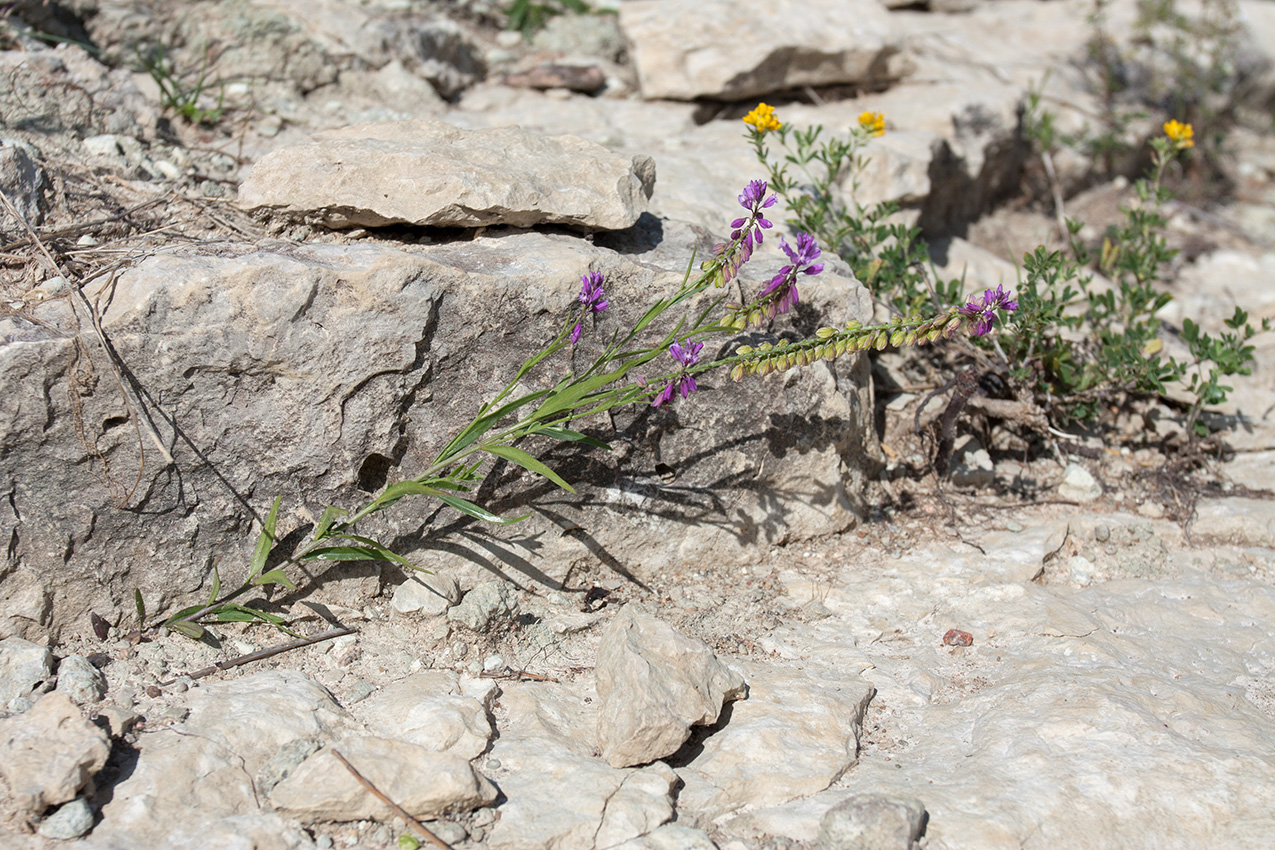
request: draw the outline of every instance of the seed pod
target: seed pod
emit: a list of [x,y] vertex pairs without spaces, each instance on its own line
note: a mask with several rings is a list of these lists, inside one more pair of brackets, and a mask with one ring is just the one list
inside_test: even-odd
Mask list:
[[891,347],[898,347],[903,343],[906,333],[902,328],[896,330],[890,335],[889,340]]
[[747,319],[741,314],[736,316],[733,322],[733,328],[737,331],[744,331],[748,326]]
[[758,351],[763,352],[769,351],[773,349],[773,345],[769,342],[765,342],[759,346]]
[[856,320],[852,320],[846,324],[846,329],[851,331],[859,329],[862,326],[860,322]]
[[874,342],[874,346],[877,351],[882,351],[887,347],[889,339],[885,331],[881,331],[877,336]]
[[838,353],[835,346],[829,345],[824,347],[823,359],[828,362],[832,362],[836,360]]
[[733,381],[738,382],[745,376],[745,365],[742,363],[738,363],[731,369],[730,376]]
[[847,341],[844,339],[840,339],[834,344],[835,352],[838,357],[843,355],[846,351],[848,347]]
[[818,339],[825,340],[835,336],[836,332],[833,328],[826,327],[822,327],[817,330],[815,335]]
[[944,331],[949,336],[957,330],[961,326],[962,320],[961,316],[957,315],[950,319],[946,324]]
[[942,334],[942,330],[939,328],[933,328],[925,335],[929,342],[933,342],[937,340]]
[[741,356],[747,356],[753,353],[754,349],[750,346],[746,345],[741,345],[737,350],[737,354]]
[[913,346],[916,344],[918,335],[916,331],[910,331],[904,335],[903,345],[908,346]]

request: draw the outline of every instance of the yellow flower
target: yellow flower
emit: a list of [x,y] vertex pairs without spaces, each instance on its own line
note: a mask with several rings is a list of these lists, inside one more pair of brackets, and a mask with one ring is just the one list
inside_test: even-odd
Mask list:
[[885,130],[885,119],[883,114],[869,111],[864,111],[858,118],[859,124],[862,129],[868,132],[869,136],[876,137],[884,136]]
[[782,124],[775,116],[774,108],[764,103],[759,103],[757,107],[744,117],[743,121],[753,126],[759,131],[763,133],[775,131],[781,128]]
[[1191,123],[1182,123],[1176,120],[1172,120],[1162,125],[1165,134],[1178,150],[1193,147],[1195,143],[1193,139],[1194,132]]

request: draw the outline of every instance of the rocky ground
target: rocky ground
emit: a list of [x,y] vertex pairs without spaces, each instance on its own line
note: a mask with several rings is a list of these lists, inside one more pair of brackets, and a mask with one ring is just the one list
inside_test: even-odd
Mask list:
[[[501,511],[538,497],[542,510],[524,526],[494,532],[407,514],[376,530],[433,575],[346,566],[272,602],[298,634],[346,633],[265,658],[250,655],[289,639],[264,625],[218,625],[216,645],[135,633],[134,589],[157,611],[205,600],[213,563],[230,577],[250,555],[262,505],[284,492],[287,529],[303,531],[327,502],[352,504],[417,466],[558,319],[586,271],[605,271],[618,312],[677,280],[690,254],[724,235],[739,188],[759,174],[738,119],[762,98],[794,125],[852,126],[865,109],[888,116],[861,192],[898,201],[932,239],[942,274],[965,274],[969,290],[1015,280],[1022,252],[1056,240],[1053,188],[1094,240],[1115,217],[1141,162],[1105,163],[1064,148],[1046,168],[1025,142],[1022,106],[1040,92],[1065,133],[1091,129],[1113,105],[1094,82],[1092,4],[1077,0],[885,4],[871,0],[767,5],[635,0],[615,14],[558,17],[529,40],[500,30],[502,10],[481,2],[229,0],[15,3],[0,42],[0,188],[14,208],[3,222],[4,563],[0,578],[0,843],[7,847],[395,847],[414,827],[366,790],[339,756],[451,847],[572,849],[1268,847],[1275,843],[1275,475],[1275,336],[1256,337],[1257,366],[1210,421],[1227,431],[1202,480],[1175,471],[1181,408],[1151,405],[1111,434],[1034,453],[984,414],[963,418],[951,478],[938,481],[914,419],[937,380],[892,355],[745,387],[734,399],[679,407],[673,418],[621,420],[614,459],[576,466],[577,502],[505,481],[488,494]],[[1235,5],[1231,84],[1207,105],[1231,121],[1224,140],[1177,180],[1167,239],[1178,249],[1164,321],[1218,328],[1238,302],[1256,318],[1275,317],[1275,145],[1269,135],[1275,15],[1253,0]],[[1134,26],[1134,3],[1113,2],[1101,26],[1125,52],[1126,97],[1151,96],[1172,74]],[[872,315],[867,294],[835,261],[802,298],[831,323]],[[142,66],[148,55],[189,85],[205,68],[210,84],[185,115]],[[1120,130],[1139,143],[1159,127],[1150,111]]]

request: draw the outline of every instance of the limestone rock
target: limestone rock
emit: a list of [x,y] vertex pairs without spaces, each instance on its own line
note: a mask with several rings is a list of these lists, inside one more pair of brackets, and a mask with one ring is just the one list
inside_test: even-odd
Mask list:
[[693,828],[680,823],[667,823],[645,835],[615,846],[613,850],[717,850],[718,845],[713,842],[703,830]]
[[685,784],[678,803],[711,818],[743,805],[768,806],[824,790],[856,762],[864,713],[874,693],[873,685],[850,675],[820,677],[800,670],[768,668],[748,663],[749,699],[732,705],[728,724],[702,740],[697,736],[694,740],[701,748],[686,765],[677,769]]
[[925,811],[923,804],[913,799],[897,799],[876,795],[857,795],[849,797],[827,811],[821,820],[817,845],[820,850],[917,850],[917,841],[923,830]]
[[[43,170],[31,157],[24,148],[0,139],[0,188],[28,224],[36,226],[42,223],[46,204],[43,193],[47,180]],[[11,215],[4,209],[4,218],[9,219]]]
[[1065,469],[1062,482],[1058,488],[1058,495],[1064,499],[1081,502],[1090,502],[1102,496],[1102,487],[1085,468],[1077,464],[1069,464]]
[[370,782],[416,818],[431,818],[455,811],[467,811],[493,802],[497,795],[496,788],[473,769],[466,757],[432,751],[417,745],[384,738],[360,737],[343,739],[311,756],[270,792],[270,801],[282,814],[307,820],[333,820],[342,821],[372,819],[388,820],[394,816],[390,808],[369,793],[332,753],[338,751]]
[[426,616],[440,616],[462,599],[460,589],[455,579],[448,573],[437,572],[433,573],[413,573],[401,584],[396,588],[390,605],[397,614],[418,614]]
[[0,641],[0,708],[8,705],[10,701],[18,697],[24,697],[53,674],[53,657],[48,648],[18,637],[8,637]]
[[[118,353],[156,398],[173,398],[184,412],[179,435],[157,414],[159,437],[172,447],[175,468],[164,469],[147,453],[142,491],[160,513],[121,511],[78,436],[76,421],[109,423],[95,444],[114,472],[138,469],[138,442],[127,426],[128,411],[107,381],[72,406],[67,393],[90,361],[97,375],[110,372],[98,349],[75,346],[76,321],[64,298],[38,305],[32,318],[0,317],[0,321],[0,478],[14,481],[11,499],[0,500],[0,529],[12,539],[14,568],[0,584],[0,630],[17,611],[38,619],[13,621],[27,635],[64,629],[86,610],[131,612],[136,588],[154,613],[206,599],[208,569],[190,547],[249,562],[254,539],[243,493],[307,493],[283,500],[279,532],[289,534],[333,504],[348,508],[365,502],[389,480],[422,469],[523,361],[544,346],[579,293],[581,273],[599,269],[607,275],[611,308],[601,318],[600,333],[636,320],[654,295],[674,292],[697,238],[695,229],[667,227],[656,248],[639,244],[617,251],[567,234],[517,233],[428,246],[220,244],[150,256],[116,278],[101,320]],[[671,414],[621,409],[615,421],[633,440],[612,440],[612,452],[564,447],[552,465],[582,492],[549,514],[535,513],[509,537],[455,534],[401,553],[421,568],[448,571],[470,586],[498,574],[552,588],[597,544],[634,571],[667,569],[702,556],[747,563],[759,558],[758,539],[774,544],[842,531],[856,520],[860,488],[876,456],[866,359],[849,356],[787,374],[713,387]],[[834,327],[870,314],[867,290],[830,268],[803,285],[802,300]],[[411,540],[438,503],[414,497],[364,521],[370,535]],[[491,497],[521,513],[538,484],[527,476],[509,476]],[[657,458],[678,470],[676,487],[649,476]],[[758,254],[752,262],[759,280],[779,267],[776,259]],[[345,568],[312,562],[318,581]],[[583,528],[589,538],[561,533],[566,522]],[[268,510],[269,495],[252,504]],[[661,425],[673,414],[681,427]]]
[[239,679],[203,685],[189,692],[190,715],[184,722],[147,735],[134,771],[114,788],[110,800],[102,808],[102,822],[94,831],[92,840],[112,849],[146,846],[213,846],[238,832],[261,836],[253,846],[264,848],[292,848],[300,844],[279,817],[261,809],[261,796],[253,779],[263,775],[282,750],[293,748],[297,740],[330,740],[353,731],[355,725],[324,688],[300,673],[285,670],[258,673]]
[[460,603],[447,612],[449,621],[463,626],[473,632],[482,633],[509,623],[516,614],[518,607],[516,594],[512,586],[502,581],[481,583],[465,595]]
[[61,806],[40,824],[38,832],[42,837],[58,840],[71,840],[85,835],[92,829],[94,821],[93,813],[87,801],[81,796]]
[[77,704],[84,705],[98,702],[106,692],[106,683],[103,674],[87,659],[81,656],[73,655],[61,659],[58,664],[56,690],[68,694]]
[[686,636],[634,605],[627,605],[607,626],[599,646],[596,670],[600,708],[597,734],[605,759],[616,768],[647,763],[675,753],[691,734],[691,727],[715,724],[724,703],[744,697],[747,691],[743,678],[718,660],[704,641]]
[[398,225],[445,227],[565,225],[591,230],[615,230],[630,227],[645,210],[655,182],[654,162],[648,157],[625,157],[574,136],[551,137],[516,128],[468,131],[435,120],[359,125],[327,133],[314,141],[275,150],[257,162],[240,188],[239,203],[247,209],[265,209],[338,227]]
[[817,0],[798,4],[742,4],[719,0],[641,0],[620,5],[620,24],[631,45],[631,54],[645,98],[690,100],[703,97],[721,100],[741,100],[772,92],[808,86],[880,83],[903,76],[911,68],[898,56],[901,46],[890,16],[877,0]]
[[358,710],[371,730],[387,737],[394,737],[431,751],[451,753],[469,759],[475,758],[486,751],[493,733],[491,722],[483,702],[462,693],[456,675],[442,671],[424,671],[389,685],[359,705]]
[[0,721],[0,772],[6,780],[19,807],[37,815],[48,807],[71,801],[105,764],[110,751],[109,741],[105,733],[82,717],[79,709],[68,695],[56,692],[44,696],[26,713]]
[[548,683],[512,683],[502,688],[501,702],[507,713],[506,725],[491,754],[502,766],[492,777],[508,800],[500,806],[501,819],[493,826],[488,845],[493,850],[538,850],[547,846],[566,850],[604,850],[651,833],[674,817],[673,797],[678,777],[662,762],[635,770],[614,769],[597,756],[594,743],[597,709],[591,687]]

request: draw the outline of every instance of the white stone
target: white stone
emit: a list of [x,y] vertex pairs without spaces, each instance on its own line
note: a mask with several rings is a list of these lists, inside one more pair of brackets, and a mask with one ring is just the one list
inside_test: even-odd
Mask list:
[[619,22],[631,46],[630,53],[645,98],[690,100],[702,97],[733,101],[798,87],[883,82],[903,76],[911,67],[898,56],[901,46],[891,17],[876,0],[812,0],[797,7],[781,3],[736,3],[725,0],[642,0],[621,4]]
[[399,614],[420,614],[426,616],[440,616],[446,613],[447,609],[460,601],[461,595],[459,586],[454,578],[448,573],[437,572],[433,573],[413,573],[395,589],[391,604],[392,609]]
[[257,162],[239,192],[239,205],[252,210],[268,209],[291,216],[317,220],[330,227],[379,226],[404,223],[419,226],[450,227],[569,225],[596,231],[629,228],[645,210],[655,181],[654,163],[648,156],[626,157],[574,136],[547,136],[516,128],[469,131],[434,120],[359,125],[321,135],[314,141],[275,150]]
[[18,637],[8,637],[0,641],[0,705],[6,705],[13,699],[26,696],[35,688],[53,675],[53,657],[48,648]]
[[47,808],[72,800],[105,764],[110,751],[110,745],[106,733],[83,718],[78,707],[66,694],[54,692],[41,698],[25,713],[0,721],[0,774],[4,777],[19,808],[29,813],[38,814]]
[[270,800],[280,813],[305,820],[342,820],[391,819],[394,811],[370,793],[332,753],[339,752],[370,782],[409,813],[418,818],[434,818],[453,811],[466,811],[491,803],[497,796],[496,788],[472,768],[467,758],[449,753],[429,750],[414,744],[380,737],[354,737],[340,740],[307,759],[270,792]]
[[1058,493],[1061,498],[1071,501],[1084,502],[1089,502],[1102,497],[1102,487],[1084,467],[1074,463],[1068,465],[1065,469],[1062,482],[1058,488]]
[[675,753],[690,735],[692,726],[714,724],[724,703],[744,697],[747,688],[742,677],[719,661],[703,641],[683,635],[632,603],[621,610],[603,632],[595,670],[600,701],[598,736],[604,756],[612,766],[623,767],[646,763]]
[[486,750],[494,733],[483,699],[464,694],[456,675],[441,671],[423,671],[387,686],[358,705],[357,712],[371,730],[385,737],[394,737],[433,751],[448,752],[474,759]]

